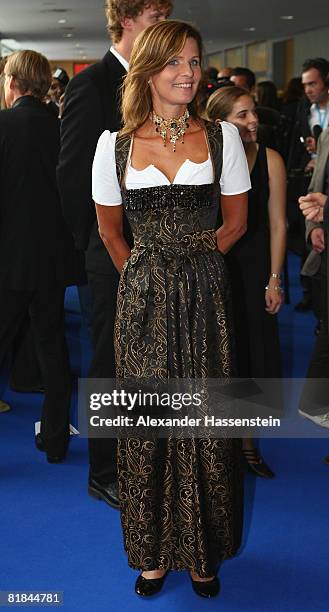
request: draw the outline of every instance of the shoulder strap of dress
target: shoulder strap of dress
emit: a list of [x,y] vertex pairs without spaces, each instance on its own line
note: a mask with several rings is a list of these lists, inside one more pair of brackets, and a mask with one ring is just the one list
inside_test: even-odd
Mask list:
[[121,189],[122,188],[124,180],[131,142],[131,134],[124,135],[120,135],[120,131],[117,135],[115,145],[115,151],[116,171],[119,184]]
[[219,185],[222,171],[223,157],[223,137],[222,128],[219,122],[218,124],[212,122],[206,121],[205,124],[208,141],[213,164],[214,171],[215,177],[215,183]]

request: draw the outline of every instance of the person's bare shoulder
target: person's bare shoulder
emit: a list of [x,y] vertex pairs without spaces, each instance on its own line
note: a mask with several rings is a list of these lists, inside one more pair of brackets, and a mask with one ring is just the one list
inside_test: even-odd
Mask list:
[[269,173],[270,179],[272,175],[274,177],[276,173],[281,173],[286,174],[285,165],[282,156],[276,151],[270,148],[266,148],[266,151],[268,166]]

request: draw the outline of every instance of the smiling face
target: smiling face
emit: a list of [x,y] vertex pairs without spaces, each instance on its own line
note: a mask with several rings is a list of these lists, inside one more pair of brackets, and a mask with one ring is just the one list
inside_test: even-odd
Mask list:
[[164,69],[151,77],[150,84],[154,110],[159,114],[163,116],[168,113],[169,107],[182,107],[181,110],[178,109],[179,114],[184,111],[187,105],[192,101],[196,94],[201,78],[200,53],[197,42],[194,38],[188,37],[184,46],[177,56],[170,59]]
[[240,97],[234,104],[231,113],[224,119],[233,124],[238,128],[241,138],[244,143],[256,142],[257,134],[258,118],[255,109],[255,105],[251,96],[246,95]]

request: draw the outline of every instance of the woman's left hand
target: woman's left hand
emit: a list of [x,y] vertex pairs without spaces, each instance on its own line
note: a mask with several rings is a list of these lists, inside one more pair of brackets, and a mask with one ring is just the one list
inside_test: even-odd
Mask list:
[[265,310],[270,314],[277,314],[280,308],[284,301],[284,295],[282,290],[277,288],[281,285],[279,279],[275,278],[270,278],[268,285],[268,287],[265,291],[265,299],[266,305]]

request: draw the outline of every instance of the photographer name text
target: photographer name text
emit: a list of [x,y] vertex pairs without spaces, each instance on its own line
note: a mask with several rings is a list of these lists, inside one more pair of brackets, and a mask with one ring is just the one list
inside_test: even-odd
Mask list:
[[280,419],[271,417],[265,418],[260,417],[248,418],[219,418],[212,415],[206,415],[201,418],[191,418],[187,416],[180,418],[175,417],[171,418],[155,418],[148,415],[138,416],[140,417],[117,416],[113,418],[106,418],[99,415],[92,415],[90,418],[90,425],[93,427],[109,427],[107,428],[117,427],[121,428],[128,427],[152,427],[156,428],[163,427],[198,427],[202,426],[207,427],[229,428],[234,427],[280,427],[281,423]]

